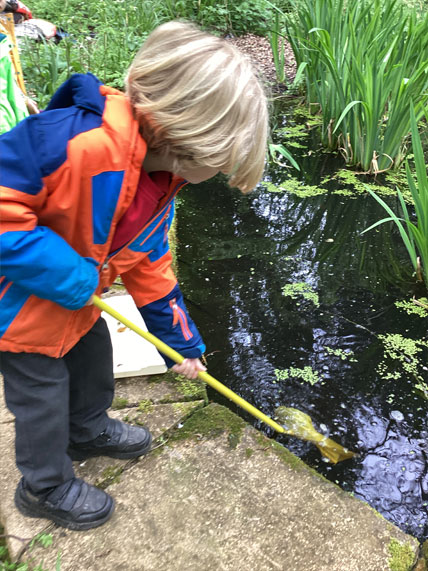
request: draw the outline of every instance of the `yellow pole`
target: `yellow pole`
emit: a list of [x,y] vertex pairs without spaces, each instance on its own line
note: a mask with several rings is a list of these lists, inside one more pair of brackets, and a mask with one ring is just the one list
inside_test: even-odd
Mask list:
[[[145,331],[123,316],[97,296],[93,295],[93,304],[122,323],[127,327],[151,343],[162,353],[178,364],[181,364],[185,358],[177,352],[148,331]],[[220,393],[255,417],[264,422],[273,428],[278,432],[282,433],[286,432],[284,428],[217,380],[205,371],[199,371],[198,377]]]

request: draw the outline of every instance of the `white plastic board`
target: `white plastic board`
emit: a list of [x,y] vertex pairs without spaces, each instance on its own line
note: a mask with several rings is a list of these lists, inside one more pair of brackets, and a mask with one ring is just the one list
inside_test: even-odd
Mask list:
[[[117,378],[164,373],[167,369],[165,361],[153,345],[137,334],[103,311],[101,316],[106,320],[112,340],[113,350],[114,376]],[[120,295],[106,298],[103,300],[121,314],[141,328],[146,331],[148,331],[143,319],[130,295]]]

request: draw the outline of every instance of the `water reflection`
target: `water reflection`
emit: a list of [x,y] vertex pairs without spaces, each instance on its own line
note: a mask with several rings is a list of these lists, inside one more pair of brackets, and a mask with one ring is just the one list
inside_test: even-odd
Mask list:
[[[178,228],[180,281],[191,313],[200,328],[208,347],[209,370],[228,386],[269,416],[281,405],[298,408],[311,416],[316,429],[360,454],[357,458],[334,466],[324,463],[314,446],[290,437],[279,436],[241,411],[236,411],[270,436],[274,437],[330,479],[366,501],[403,529],[421,538],[428,536],[427,425],[428,403],[413,392],[414,379],[404,373],[398,381],[384,381],[375,370],[383,358],[383,347],[377,335],[395,332],[417,339],[426,336],[426,322],[398,311],[393,302],[410,295],[413,286],[409,278],[407,256],[397,235],[386,226],[361,237],[362,230],[384,215],[373,199],[362,197],[350,200],[337,195],[325,195],[303,200],[289,194],[271,194],[261,190],[249,196],[241,196],[217,181],[184,190],[178,214]],[[309,299],[285,297],[280,290],[286,283],[309,283],[319,296],[319,308]],[[275,369],[303,368],[309,365],[322,379],[313,386],[296,377],[280,380],[276,378]],[[209,395],[221,402],[218,394]]]
[[427,488],[428,484],[427,459],[428,446],[425,433],[421,432],[418,437],[413,436],[413,432],[400,411],[391,411],[389,421],[367,405],[354,412],[354,419],[356,424],[360,448],[366,452],[361,458],[361,465],[354,483],[355,495],[366,501],[381,513],[392,520],[404,530],[423,537],[428,534],[428,501]]

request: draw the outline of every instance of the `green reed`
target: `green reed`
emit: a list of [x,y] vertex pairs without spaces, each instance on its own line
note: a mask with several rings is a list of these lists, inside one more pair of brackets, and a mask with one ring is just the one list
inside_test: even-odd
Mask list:
[[400,165],[406,154],[406,144],[410,128],[410,101],[414,102],[416,120],[419,120],[428,101],[428,14],[419,17],[398,0],[358,0],[352,3],[341,0],[300,0],[295,6],[295,11],[286,18],[286,31],[299,67],[304,65],[307,100],[312,110],[319,108],[323,116],[322,134],[323,142],[329,149],[338,149],[343,155],[348,165],[356,166],[368,173],[377,173]]
[[407,181],[413,200],[416,220],[412,222],[412,218],[401,191],[397,189],[398,197],[402,213],[401,218],[378,196],[367,187],[368,192],[379,202],[388,213],[389,217],[383,219],[374,224],[364,231],[364,233],[385,222],[392,221],[396,224],[408,252],[418,280],[423,281],[428,287],[428,180],[422,144],[418,130],[414,108],[411,104],[410,113],[412,140],[416,174],[414,178],[407,161],[406,165]]

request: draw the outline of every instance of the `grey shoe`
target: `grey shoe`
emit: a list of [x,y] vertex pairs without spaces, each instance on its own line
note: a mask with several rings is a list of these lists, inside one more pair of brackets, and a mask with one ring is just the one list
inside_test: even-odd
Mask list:
[[40,493],[33,492],[22,477],[15,492],[15,505],[22,514],[29,517],[46,518],[63,527],[74,530],[87,530],[102,525],[112,516],[114,509],[114,500],[105,492],[77,478],[69,480],[63,484]]
[[151,434],[146,428],[138,426],[130,425],[119,420],[109,418],[107,428],[92,441],[81,443],[70,443],[68,449],[68,454],[72,460],[84,460],[90,457],[99,456],[106,456],[119,459],[129,459],[138,457],[145,454],[150,450],[152,438]]

